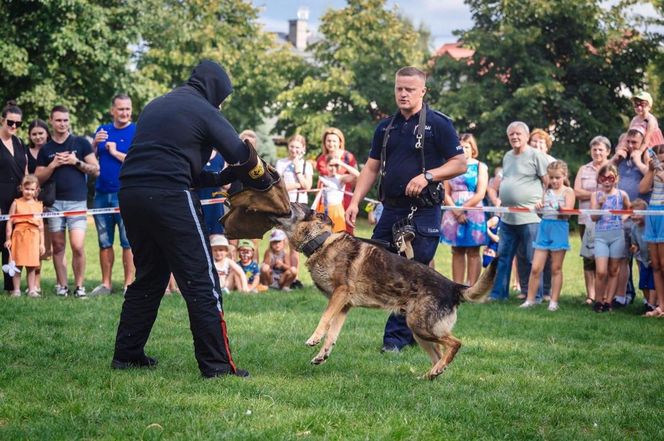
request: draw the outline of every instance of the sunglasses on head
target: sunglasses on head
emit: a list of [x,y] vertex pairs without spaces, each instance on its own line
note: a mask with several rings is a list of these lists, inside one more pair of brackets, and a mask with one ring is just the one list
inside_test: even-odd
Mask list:
[[601,183],[613,183],[616,181],[616,177],[613,175],[609,175],[607,176],[599,176],[598,178],[598,182]]
[[5,120],[8,126],[13,127],[19,128],[21,126],[22,122],[23,121],[16,121],[7,119]]

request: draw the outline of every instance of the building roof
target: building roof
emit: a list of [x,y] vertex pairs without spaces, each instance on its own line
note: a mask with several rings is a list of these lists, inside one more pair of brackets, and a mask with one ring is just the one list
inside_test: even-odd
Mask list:
[[475,52],[473,49],[463,48],[460,42],[455,42],[453,43],[448,43],[444,44],[437,49],[435,53],[434,57],[438,57],[447,55],[457,60],[468,58],[472,57]]

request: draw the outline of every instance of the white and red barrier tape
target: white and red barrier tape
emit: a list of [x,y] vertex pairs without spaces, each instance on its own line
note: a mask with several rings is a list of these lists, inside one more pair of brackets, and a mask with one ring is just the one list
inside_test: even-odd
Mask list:
[[[577,215],[581,214],[592,215],[604,215],[608,214],[617,215],[629,215],[634,214],[648,216],[664,216],[664,210],[660,211],[646,210],[634,210],[630,209],[618,210],[582,209],[561,209],[557,211],[520,207],[497,207],[493,206],[479,207],[467,207],[441,206],[442,210],[480,211],[495,213],[528,213],[570,215]],[[118,207],[94,209],[48,212],[33,214],[0,215],[0,222],[16,218],[46,218],[61,217],[90,216],[106,214],[115,214],[120,212]],[[226,198],[213,198],[211,199],[200,200],[202,205],[208,205],[222,203],[226,202]],[[320,192],[321,189],[303,190],[302,192]],[[379,201],[369,198],[365,198],[366,201],[372,203],[378,203]]]
[[[90,216],[106,214],[113,214],[120,213],[119,207],[111,207],[107,208],[102,208],[81,210],[59,211],[46,212],[33,214],[0,215],[0,222],[5,221],[11,218],[44,218],[65,217],[86,216]],[[200,200],[202,205],[208,205],[222,203],[226,202],[226,198],[213,198],[211,199]]]
[[578,215],[582,214],[591,215],[629,215],[633,214],[649,216],[664,216],[664,211],[621,209],[623,210],[611,209],[561,209],[557,210],[528,208],[524,207],[497,207],[493,206],[477,207],[468,207],[442,206],[441,210],[479,211],[497,213],[528,213],[547,214],[570,215]]

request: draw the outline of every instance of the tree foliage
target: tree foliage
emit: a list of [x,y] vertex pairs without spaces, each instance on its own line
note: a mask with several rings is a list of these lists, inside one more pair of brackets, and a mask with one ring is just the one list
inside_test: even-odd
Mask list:
[[131,54],[130,44],[136,41],[139,31],[138,21],[141,14],[137,8],[138,2],[120,2],[109,0],[5,0],[0,8],[0,52],[0,94],[5,100],[15,99],[29,118],[39,117],[46,118],[54,104],[64,104],[70,108],[72,121],[78,123],[75,127],[80,130],[88,129],[98,122],[104,111],[109,108],[110,99],[115,92],[128,85],[129,73],[127,67]]
[[3,98],[16,100],[30,118],[39,117],[45,118],[53,104],[64,104],[70,107],[76,131],[91,131],[105,118],[112,96],[119,92],[128,92],[133,99],[136,113],[149,100],[184,82],[195,65],[203,58],[215,60],[227,68],[233,80],[235,92],[225,105],[224,113],[238,129],[259,126],[272,107],[277,94],[296,82],[303,65],[302,61],[260,28],[256,21],[257,11],[249,2],[238,0],[194,0],[188,1],[168,0],[119,1],[113,0],[8,0],[0,8],[0,22],[3,37],[0,42],[3,55],[0,59],[0,91]]
[[629,102],[620,92],[626,88],[634,90],[643,86],[645,69],[656,52],[657,42],[653,36],[642,34],[624,20],[624,3],[605,10],[599,0],[579,2],[575,0],[467,0],[474,19],[473,29],[458,33],[465,46],[476,50],[471,60],[455,61],[449,58],[436,59],[429,88],[435,104],[453,117],[458,128],[475,133],[482,149],[491,151],[488,157],[496,164],[506,149],[505,129],[512,120],[524,120],[531,128],[539,127],[549,131],[555,138],[553,155],[576,163],[587,160],[587,143],[594,135],[603,134],[614,140],[625,128],[633,111]]
[[384,0],[348,0],[346,7],[338,10],[328,10],[322,18],[320,28],[321,40],[313,45],[313,64],[310,72],[301,83],[279,95],[280,108],[278,129],[289,133],[302,132],[312,144],[320,144],[320,136],[326,127],[335,125],[345,132],[347,149],[366,156],[376,122],[394,111],[394,74],[398,68],[408,65],[422,65],[424,58],[420,36],[410,23],[400,18],[396,10],[386,10]]
[[140,54],[136,76],[136,95],[144,101],[183,83],[189,76],[193,67],[202,59],[211,59],[218,62],[228,70],[234,84],[234,92],[224,105],[224,114],[238,129],[255,128],[262,123],[264,116],[269,112],[278,93],[289,87],[302,69],[302,60],[268,34],[263,31],[257,23],[257,10],[246,1],[236,0],[150,0],[152,13],[146,24],[143,36],[143,50]]

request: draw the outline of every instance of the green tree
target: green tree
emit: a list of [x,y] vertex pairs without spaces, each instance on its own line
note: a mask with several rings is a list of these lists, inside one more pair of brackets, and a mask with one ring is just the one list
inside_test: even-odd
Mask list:
[[347,148],[362,156],[366,155],[376,122],[394,111],[394,74],[398,68],[408,65],[422,65],[425,59],[419,34],[410,23],[400,18],[396,10],[385,10],[385,0],[348,0],[347,6],[342,9],[327,11],[321,19],[320,31],[322,39],[313,45],[313,61],[310,73],[294,87],[281,93],[278,98],[280,109],[277,129],[290,133],[299,132],[305,135],[312,145],[320,146],[320,137],[325,127],[334,126],[344,130]]
[[134,91],[141,103],[182,84],[189,76],[193,67],[202,59],[210,59],[218,62],[228,70],[233,82],[234,92],[224,106],[223,113],[237,129],[256,128],[262,123],[265,115],[270,113],[274,100],[278,93],[292,85],[302,67],[302,60],[276,41],[273,36],[263,31],[256,22],[257,11],[249,2],[238,0],[192,0],[184,2],[177,0],[150,0],[152,13],[144,26],[143,41],[135,75]]
[[632,89],[641,88],[645,82],[644,72],[657,47],[656,37],[638,32],[625,18],[624,4],[620,3],[611,9],[604,9],[600,0],[579,2],[575,0],[466,0],[473,14],[474,28],[458,33],[465,46],[476,50],[472,60],[459,62],[446,58],[436,59],[429,88],[435,104],[453,117],[458,128],[475,133],[484,152],[489,150],[489,159],[497,164],[506,149],[505,129],[511,120],[524,120],[531,128],[540,127],[550,131],[555,138],[553,155],[577,164],[587,160],[587,143],[594,135],[603,134],[615,140],[625,128],[633,111],[628,100],[620,92],[626,87]]
[[24,110],[26,119],[48,117],[51,107],[56,104],[66,104],[71,110],[75,129],[80,132],[92,130],[103,114],[110,106],[110,97],[129,83],[129,74],[127,66],[131,57],[130,45],[138,40],[140,15],[138,2],[122,2],[106,0],[5,0],[0,7],[0,50],[3,54],[0,58],[0,96],[5,100],[14,98]]
[[[649,67],[647,74],[648,76],[649,90],[654,99],[654,107],[653,111],[655,115],[660,116],[664,115],[664,64],[664,51],[660,48]],[[664,24],[664,0],[652,0],[652,3],[659,15],[659,17],[644,20],[646,26],[654,26],[660,29]]]

